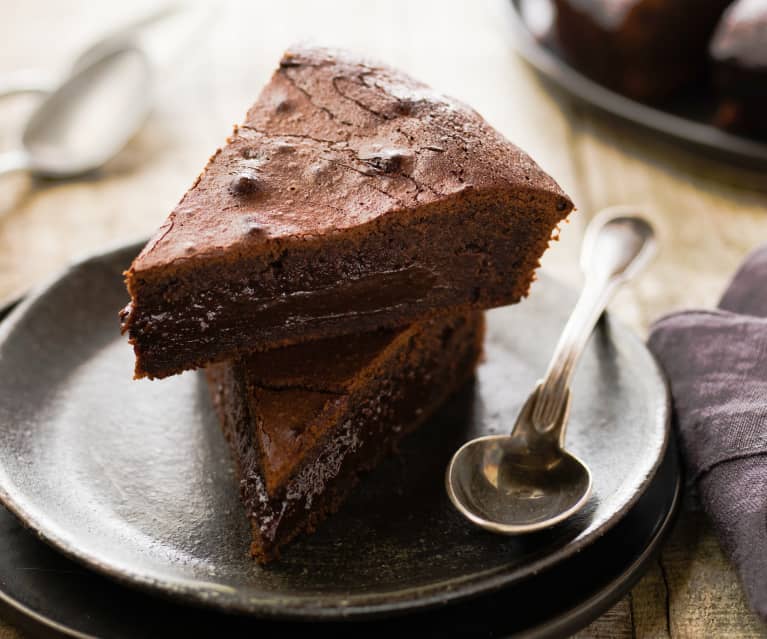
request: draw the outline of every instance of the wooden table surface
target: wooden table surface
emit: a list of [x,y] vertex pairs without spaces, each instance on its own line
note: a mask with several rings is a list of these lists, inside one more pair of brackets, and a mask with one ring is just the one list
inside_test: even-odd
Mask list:
[[[682,307],[714,305],[733,270],[748,251],[767,238],[767,175],[739,170],[675,148],[672,144],[602,118],[542,84],[514,53],[505,0],[347,1],[276,0],[271,2],[222,3],[218,16],[175,64],[164,69],[156,90],[157,106],[145,127],[124,152],[96,176],[64,182],[42,182],[19,176],[3,178],[0,190],[0,300],[24,292],[77,257],[112,244],[146,235],[158,226],[256,96],[286,47],[299,40],[352,48],[374,55],[471,104],[505,135],[528,152],[571,194],[579,209],[544,259],[544,269],[577,287],[577,255],[582,232],[589,218],[602,207],[620,203],[640,204],[661,232],[663,247],[658,259],[642,279],[619,294],[611,309],[643,335],[654,317]],[[735,573],[723,556],[706,519],[689,500],[657,563],[626,598],[577,636],[582,637],[762,637],[767,629],[749,612]],[[87,0],[5,0],[0,25],[0,73],[30,67],[61,72],[86,42],[153,7],[150,0],[122,3]],[[11,149],[33,100],[16,98],[0,103],[0,150]],[[0,619],[0,639],[21,636]]]

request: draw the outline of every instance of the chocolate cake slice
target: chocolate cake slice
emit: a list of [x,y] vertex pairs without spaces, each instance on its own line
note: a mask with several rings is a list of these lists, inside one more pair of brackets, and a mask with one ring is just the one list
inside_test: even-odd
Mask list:
[[573,65],[602,84],[635,99],[646,101],[660,101],[693,84],[705,74],[707,67],[706,47],[721,14],[732,0],[556,0],[556,31],[558,42]]
[[710,53],[713,63],[714,86],[721,98],[715,119],[716,124],[723,128],[767,139],[767,2],[763,0],[738,0],[725,13],[715,33],[710,46]]
[[208,367],[206,371],[212,396],[239,472],[241,496],[252,524],[251,554],[263,563],[278,557],[279,549],[302,532],[311,531],[330,513],[336,510],[358,480],[359,474],[375,466],[403,436],[424,422],[436,408],[471,376],[480,355],[484,326],[483,314],[476,312],[465,315],[424,321],[405,328],[324,340],[253,355]]
[[137,356],[136,377],[160,377],[234,357],[240,351],[264,350],[304,341],[405,325],[421,319],[514,303],[526,294],[556,225],[574,208],[569,198],[530,158],[489,126],[475,111],[388,67],[326,49],[299,49],[286,53],[273,77],[224,148],[215,153],[198,179],[125,274],[131,302],[121,315]]

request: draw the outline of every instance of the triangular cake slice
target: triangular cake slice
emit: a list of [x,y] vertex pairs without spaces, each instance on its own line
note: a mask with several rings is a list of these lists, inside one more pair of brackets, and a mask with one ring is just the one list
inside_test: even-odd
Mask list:
[[278,557],[280,548],[303,532],[310,531],[330,513],[337,509],[355,484],[361,472],[372,468],[403,436],[427,420],[439,405],[471,376],[481,353],[484,324],[482,313],[474,312],[465,315],[424,321],[404,328],[323,340],[252,355],[209,367],[206,371],[212,396],[239,472],[241,496],[252,525],[251,554],[263,563]]
[[423,319],[514,303],[526,294],[555,227],[574,207],[567,195],[529,157],[488,125],[475,111],[390,68],[340,52],[321,49],[301,49],[286,53],[273,77],[224,148],[216,152],[201,175],[125,274],[131,302],[121,315],[137,355],[136,376],[160,377],[234,357],[238,352],[270,349],[299,342],[404,325]]

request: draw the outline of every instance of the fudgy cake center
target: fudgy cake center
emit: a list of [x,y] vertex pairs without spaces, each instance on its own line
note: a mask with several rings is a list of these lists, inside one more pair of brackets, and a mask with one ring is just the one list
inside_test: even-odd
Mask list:
[[272,491],[296,469],[306,451],[332,427],[340,413],[347,407],[348,397],[356,388],[371,381],[371,377],[382,374],[382,366],[389,356],[386,350],[397,336],[397,331],[380,331],[307,343],[264,353],[256,353],[243,358],[241,365],[249,394],[249,406],[261,459],[261,468],[268,490]]

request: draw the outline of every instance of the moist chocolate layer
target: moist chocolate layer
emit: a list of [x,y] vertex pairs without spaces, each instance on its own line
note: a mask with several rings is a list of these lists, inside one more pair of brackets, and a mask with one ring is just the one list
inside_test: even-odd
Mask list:
[[[427,322],[389,333],[389,339],[354,375],[342,374],[344,392],[335,393],[297,388],[264,389],[269,380],[258,358],[248,363],[241,361],[216,365],[207,370],[211,391],[241,476],[240,491],[253,527],[252,553],[262,562],[276,557],[280,547],[303,531],[311,531],[329,513],[337,509],[362,472],[373,467],[402,436],[424,422],[440,403],[471,375],[481,351],[483,321],[480,313],[462,317]],[[276,483],[269,480],[267,466],[284,465],[289,462],[293,468]],[[310,445],[297,446],[290,442],[292,428],[297,436],[312,432]],[[304,414],[300,428],[279,418],[282,413]],[[283,450],[265,451],[262,445],[266,431],[272,434],[270,442]],[[293,347],[292,360],[300,347]],[[304,379],[306,374],[300,371],[297,378]],[[379,342],[380,335],[370,343]]]
[[225,148],[220,150],[125,275],[132,302],[123,315],[123,329],[128,331],[137,355],[136,376],[160,377],[235,356],[236,351],[265,350],[297,342],[405,324],[436,315],[515,302],[525,293],[555,227],[572,210],[572,202],[531,159],[490,127],[476,112],[387,67],[324,49],[303,49],[286,54],[271,81]]
[[139,306],[134,305],[125,323],[139,358],[137,374],[156,377],[236,356],[236,352],[261,350],[303,341],[403,325],[426,317],[515,303],[525,295],[560,214],[552,201],[545,198],[521,202],[496,194],[465,194],[458,203],[435,205],[381,220],[360,231],[341,233],[313,241],[285,242],[278,257],[246,256],[235,262],[218,259],[199,260],[194,270],[155,282],[137,280]]

